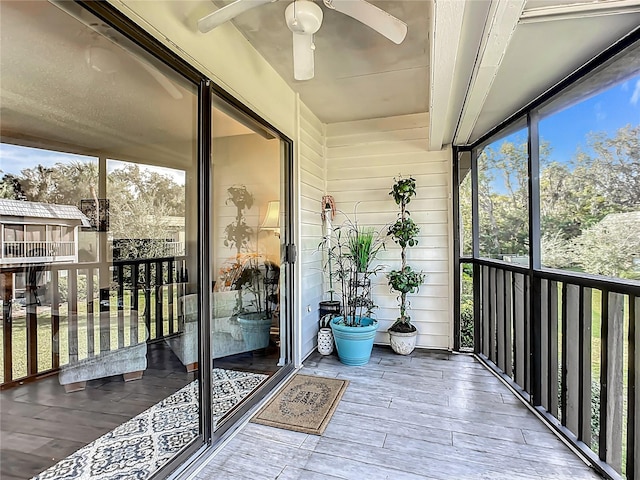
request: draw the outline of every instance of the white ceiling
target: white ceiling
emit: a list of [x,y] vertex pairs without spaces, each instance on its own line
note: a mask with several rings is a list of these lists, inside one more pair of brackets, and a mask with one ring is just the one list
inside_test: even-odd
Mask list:
[[[374,4],[408,24],[408,36],[401,45],[396,45],[353,19],[323,7],[324,21],[315,38],[315,79],[303,82],[293,80],[291,34],[284,21],[284,11],[290,0],[281,0],[249,10],[231,21],[235,26],[301,97],[303,101],[325,124],[430,111],[431,117],[431,148],[436,150],[446,143],[470,144],[640,24],[640,0],[599,0],[583,2],[572,0],[370,0]],[[210,12],[232,0],[214,0]]]
[[[460,144],[472,142],[602,50],[640,24],[639,0],[614,0],[573,5],[577,2],[525,0],[408,0],[372,1],[377,5],[410,25],[406,41],[398,46],[353,19],[322,7],[326,16],[316,39],[316,78],[306,82],[293,81],[291,35],[284,22],[284,10],[289,0],[281,0],[254,9],[234,19],[235,25],[323,122],[329,123],[429,111],[431,119],[430,145],[433,150],[453,141]],[[48,2],[25,2],[1,1],[0,6],[0,120],[0,132],[5,140],[36,146],[39,139],[46,139],[49,147],[96,154],[106,152],[144,158],[152,151],[156,161],[194,156],[193,134],[197,110],[195,91],[169,69],[115,33],[111,41],[98,37],[93,29]],[[119,59],[112,72],[96,72],[87,60],[87,47],[96,44],[111,50]],[[214,135],[242,134],[248,131],[227,117],[215,124],[223,129]],[[626,10],[624,14],[602,16],[599,5]],[[173,95],[158,79],[158,71],[173,84]],[[198,5],[212,11],[217,7],[208,0],[199,0]],[[556,4],[564,9],[550,21],[549,14]],[[78,17],[77,3],[63,2]],[[583,15],[586,8],[597,16],[563,19]],[[438,60],[430,65],[431,56]]]
[[[197,87],[188,84],[170,69],[72,2],[65,2],[63,10],[46,1],[1,1],[0,6],[0,133],[4,142],[94,156],[101,155],[174,166],[177,159],[194,161],[197,149],[193,138],[197,127]],[[219,109],[213,108],[213,138],[255,133]]]
[[[423,0],[387,1],[373,0],[372,3],[408,24],[408,33],[404,43],[397,45],[368,27],[350,17],[327,8],[320,2],[324,17],[321,28],[315,35],[315,77],[307,82],[293,80],[292,35],[285,22],[284,10],[290,2],[282,0],[252,9],[235,18],[233,23],[254,47],[301,97],[302,101],[325,123],[422,112],[428,110],[429,43],[428,39],[431,3]],[[218,0],[215,5],[223,6],[231,2]]]

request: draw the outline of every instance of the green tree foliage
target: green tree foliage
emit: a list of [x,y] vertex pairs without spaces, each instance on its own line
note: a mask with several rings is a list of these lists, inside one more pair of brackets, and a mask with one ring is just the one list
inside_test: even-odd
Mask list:
[[[481,230],[480,235],[480,249],[483,255],[496,258],[503,254],[515,254],[524,255],[528,253],[528,186],[527,163],[527,140],[519,140],[518,143],[504,142],[496,148],[492,145],[485,147],[478,160],[479,170],[479,206]],[[497,182],[503,187],[498,191],[494,186]],[[549,147],[544,146],[542,150],[543,157]]]
[[20,183],[26,195],[26,200],[30,201],[68,205],[79,205],[81,199],[93,198],[91,188],[97,189],[98,179],[98,167],[97,162],[87,162],[73,161],[68,163],[58,163],[51,167],[46,167],[39,165],[22,171],[20,177]]
[[4,174],[0,182],[0,198],[4,199],[19,200],[26,200],[26,194],[23,190],[19,178],[14,175],[10,174]]
[[[612,276],[638,278],[638,267],[632,264],[633,258],[639,258],[640,222],[633,216],[616,220],[616,214],[627,212],[640,212],[640,125],[634,126],[627,125],[610,136],[602,132],[589,134],[586,139],[587,149],[578,148],[571,162],[563,163],[551,160],[552,148],[547,142],[541,142],[540,160],[541,166],[540,177],[542,253],[544,265],[556,268],[568,268]],[[525,140],[485,146],[478,160],[479,176],[480,250],[482,255],[497,258],[503,255],[528,255],[528,204],[527,145]],[[465,233],[471,231],[470,181],[465,181],[461,186],[461,219]],[[463,237],[465,251],[470,251],[470,234]]]
[[581,268],[590,273],[625,278],[640,279],[640,272],[633,263],[634,258],[640,259],[640,212],[630,212],[630,213],[607,217],[600,222],[584,230],[573,242],[573,248],[574,260]]
[[[151,258],[165,255],[166,239],[178,228],[172,222],[171,217],[185,217],[185,195],[184,186],[176,183],[171,177],[143,168],[136,164],[126,164],[123,168],[112,170],[107,177],[107,194],[109,201],[109,229],[111,238],[118,243],[118,258]],[[0,186],[1,198],[12,198],[38,202],[80,206],[80,200],[97,198],[99,175],[97,161],[90,162],[72,161],[66,163],[60,162],[51,167],[37,166],[24,170],[18,175],[4,175]]]
[[[172,178],[143,168],[135,164],[128,164],[109,173],[107,189],[110,203],[110,229],[114,239],[118,239],[123,247],[120,251],[120,258],[150,258],[167,256],[165,240],[169,240],[173,233],[177,228],[172,222],[172,217],[185,217],[185,199],[184,186],[175,183]],[[137,241],[145,238],[144,242]]]

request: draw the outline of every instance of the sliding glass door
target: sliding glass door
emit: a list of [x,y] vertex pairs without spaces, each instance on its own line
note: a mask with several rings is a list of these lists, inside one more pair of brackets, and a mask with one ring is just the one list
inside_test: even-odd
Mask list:
[[[0,125],[0,392],[2,424],[0,432],[0,477],[5,478],[137,478],[162,477],[218,438],[291,370],[291,261],[282,252],[292,252],[289,225],[291,142],[235,103],[216,95],[208,80],[149,39],[106,3],[34,2],[0,2],[0,57],[2,121]],[[145,44],[157,57],[139,46]]]
[[[221,424],[234,411],[228,406],[241,402],[250,392],[263,383],[287,363],[286,335],[288,320],[283,304],[286,271],[281,257],[285,212],[283,205],[285,179],[284,170],[283,142],[278,138],[219,98],[214,98],[212,109],[212,135],[210,227],[211,255],[211,349],[213,360],[212,383],[212,407],[214,426]],[[228,382],[234,383],[233,398],[226,395]]]
[[183,300],[198,289],[197,276],[200,246],[197,225],[198,198],[198,88],[97,17],[73,2],[0,2],[1,36],[2,115],[0,153],[0,288],[2,307],[0,362],[2,415],[0,478],[105,478],[115,474],[129,478],[147,478],[193,444],[202,444],[197,380],[176,340],[185,336],[184,322],[198,315],[198,308]]

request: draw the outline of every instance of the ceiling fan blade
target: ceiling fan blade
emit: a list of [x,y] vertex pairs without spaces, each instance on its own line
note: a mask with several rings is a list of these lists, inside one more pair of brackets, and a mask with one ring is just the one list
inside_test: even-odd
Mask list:
[[157,83],[161,85],[169,95],[176,100],[179,100],[183,98],[182,94],[174,84],[174,83],[155,67],[149,63],[147,61],[135,56],[131,56],[157,81]]
[[201,33],[207,33],[218,26],[251,9],[277,0],[237,0],[225,6],[198,20],[198,28]]
[[313,35],[293,32],[293,54],[294,76],[295,80],[308,80],[314,77],[314,51],[315,47],[313,43]]
[[398,44],[402,43],[407,33],[407,24],[385,11],[370,3],[365,0],[325,0],[325,5],[353,18],[368,26],[395,43]]

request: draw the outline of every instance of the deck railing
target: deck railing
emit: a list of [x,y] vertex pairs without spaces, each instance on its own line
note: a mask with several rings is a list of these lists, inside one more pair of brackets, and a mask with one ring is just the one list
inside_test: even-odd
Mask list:
[[76,254],[76,244],[72,241],[2,241],[2,259],[29,259],[47,257],[74,257]]
[[579,450],[602,473],[611,478],[634,478],[638,471],[640,425],[639,397],[634,393],[640,379],[640,356],[636,350],[640,333],[640,287],[632,282],[627,283],[568,272],[537,270],[503,262],[484,260],[462,260],[474,267],[474,349],[478,357],[490,366],[539,412],[546,421]]
[[[185,257],[170,257],[129,261],[114,261],[110,266],[98,263],[46,264],[2,268],[0,278],[2,297],[2,376],[0,387],[5,388],[44,375],[56,372],[60,366],[110,350],[118,349],[141,342],[160,339],[178,332],[179,298],[183,295],[186,278]],[[22,300],[13,297],[13,282],[17,273],[23,273],[27,283]]]

